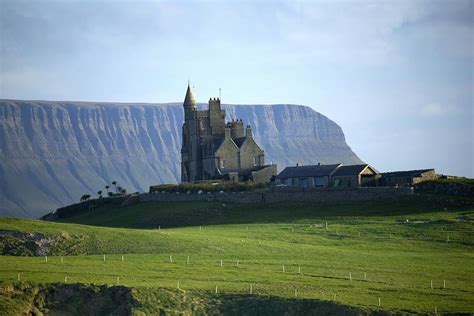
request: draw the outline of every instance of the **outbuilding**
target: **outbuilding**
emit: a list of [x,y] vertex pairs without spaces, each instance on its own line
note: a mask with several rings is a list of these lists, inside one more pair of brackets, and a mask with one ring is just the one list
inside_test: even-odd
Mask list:
[[419,170],[398,171],[382,173],[382,185],[392,187],[399,186],[411,186],[415,184],[423,181],[432,180],[439,178],[434,169],[423,169]]
[[331,176],[337,169],[342,164],[323,165],[319,164],[317,165],[311,165],[303,166],[299,165],[292,167],[288,167],[283,170],[276,178],[276,184],[279,185],[307,188],[318,187],[326,187],[330,186],[331,182]]
[[332,187],[372,187],[380,185],[380,181],[381,175],[376,169],[371,166],[367,164],[362,164],[358,165],[353,165],[341,166],[336,170],[332,176]]

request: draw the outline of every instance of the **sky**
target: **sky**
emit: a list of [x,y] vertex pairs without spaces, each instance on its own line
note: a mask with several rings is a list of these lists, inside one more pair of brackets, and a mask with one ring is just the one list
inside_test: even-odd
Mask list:
[[222,92],[222,102],[236,104],[306,104],[342,126],[348,143],[361,159],[382,171],[434,168],[444,174],[474,177],[473,81],[474,63],[474,0],[435,1],[202,1],[44,1],[0,0],[0,98],[56,100],[127,102],[182,102],[189,78],[198,101],[204,102]]

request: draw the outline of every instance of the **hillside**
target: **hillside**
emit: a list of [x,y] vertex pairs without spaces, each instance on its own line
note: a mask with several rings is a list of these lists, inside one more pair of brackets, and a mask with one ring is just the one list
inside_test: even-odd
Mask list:
[[[20,249],[21,237],[5,237],[6,232],[40,233],[55,240],[54,244],[42,243],[49,249],[47,261],[44,256],[1,256],[0,287],[11,289],[0,291],[0,307],[18,311],[28,306],[29,287],[41,285],[40,295],[48,298],[48,293],[81,293],[91,291],[105,295],[104,302],[110,302],[110,294],[99,286],[103,284],[123,286],[130,289],[133,300],[127,300],[127,308],[148,314],[188,312],[218,314],[252,314],[271,315],[289,313],[313,315],[348,314],[369,314],[382,312],[413,313],[474,313],[474,254],[474,208],[471,200],[416,196],[401,200],[327,205],[304,203],[280,203],[276,205],[248,205],[186,202],[158,204],[148,203],[122,208],[99,209],[68,220],[74,222],[111,227],[104,227],[14,219],[0,219],[3,251],[16,242],[16,250]],[[53,288],[65,288],[65,284],[53,285],[65,281],[69,284],[90,284],[98,288],[60,291]],[[58,294],[46,305],[67,299]],[[150,227],[150,222],[155,229],[134,229],[118,227]],[[8,295],[15,290],[25,295]],[[123,290],[115,289],[124,295]]]
[[[129,191],[146,191],[149,185],[177,182],[180,177],[181,128],[183,119],[182,105],[176,103],[162,104],[136,104],[0,100],[0,214],[14,216],[37,217],[57,207],[77,202],[82,194],[93,194],[115,180]],[[330,119],[308,107],[295,105],[224,105],[229,119],[238,117],[251,124],[257,141],[265,150],[267,162],[277,163],[280,168],[297,163],[360,163],[359,159],[346,143],[342,129]]]

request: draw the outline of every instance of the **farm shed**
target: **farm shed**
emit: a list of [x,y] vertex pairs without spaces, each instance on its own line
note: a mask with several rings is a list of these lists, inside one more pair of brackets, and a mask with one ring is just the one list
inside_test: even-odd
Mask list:
[[276,184],[290,186],[306,188],[317,187],[328,187],[331,182],[331,178],[332,174],[336,171],[340,164],[326,165],[317,164],[319,165],[311,165],[303,166],[299,165],[292,167],[288,167],[283,170],[276,178]]
[[422,181],[433,180],[437,179],[439,176],[436,174],[435,169],[423,169],[421,170],[399,171],[382,173],[382,185],[391,187],[400,186],[411,186]]
[[355,165],[341,166],[336,170],[332,176],[331,180],[332,186],[337,187],[372,187],[380,185],[380,181],[381,175],[376,169],[371,166],[367,164],[362,164],[360,165]]

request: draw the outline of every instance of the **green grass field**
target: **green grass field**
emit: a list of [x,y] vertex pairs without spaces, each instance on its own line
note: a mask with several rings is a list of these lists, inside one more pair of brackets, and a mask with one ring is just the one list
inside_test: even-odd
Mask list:
[[275,205],[255,205],[194,202],[145,203],[123,208],[104,208],[69,218],[60,223],[0,218],[0,229],[77,237],[73,255],[66,255],[67,249],[47,257],[39,257],[0,256],[0,281],[15,281],[20,276],[21,281],[40,283],[65,282],[66,277],[68,283],[117,284],[135,288],[143,299],[143,309],[149,308],[154,296],[146,294],[161,289],[177,289],[179,283],[180,293],[208,295],[216,295],[243,294],[260,297],[278,297],[284,299],[331,301],[344,305],[379,310],[423,313],[474,312],[474,207],[472,201],[468,201],[431,197],[415,197],[396,201],[386,201],[331,205],[302,203],[282,203]]

